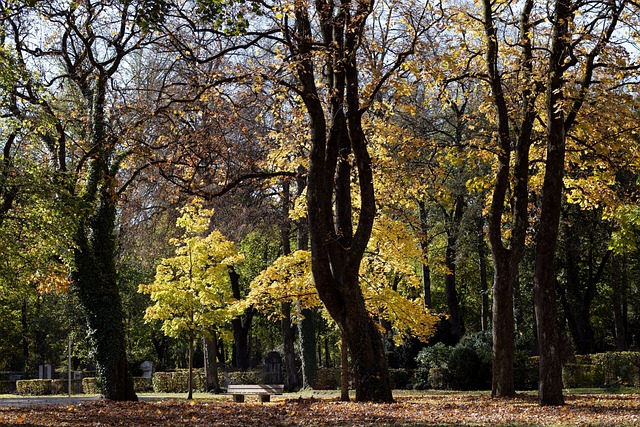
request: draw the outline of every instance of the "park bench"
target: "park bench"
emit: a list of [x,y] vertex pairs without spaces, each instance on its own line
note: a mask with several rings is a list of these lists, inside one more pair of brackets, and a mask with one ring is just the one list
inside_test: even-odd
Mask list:
[[261,402],[269,402],[271,394],[282,394],[284,390],[284,384],[270,384],[268,385],[228,385],[227,390],[227,394],[232,394],[234,402],[239,403],[244,402],[244,396],[250,394],[259,396]]

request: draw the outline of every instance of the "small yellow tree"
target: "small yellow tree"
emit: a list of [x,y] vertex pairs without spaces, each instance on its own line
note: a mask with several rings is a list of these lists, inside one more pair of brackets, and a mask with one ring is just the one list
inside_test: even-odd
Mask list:
[[139,291],[150,295],[154,304],[146,309],[145,320],[159,320],[163,322],[162,329],[166,335],[177,338],[186,334],[189,342],[189,364],[188,399],[192,399],[192,389],[193,345],[195,337],[203,330],[221,326],[237,314],[230,285],[229,268],[243,258],[233,243],[229,241],[217,230],[207,233],[213,210],[203,209],[201,199],[196,199],[182,209],[182,215],[177,221],[177,225],[185,231],[179,239],[173,239],[169,242],[176,247],[176,257],[162,259],[157,268],[154,283],[139,286]]

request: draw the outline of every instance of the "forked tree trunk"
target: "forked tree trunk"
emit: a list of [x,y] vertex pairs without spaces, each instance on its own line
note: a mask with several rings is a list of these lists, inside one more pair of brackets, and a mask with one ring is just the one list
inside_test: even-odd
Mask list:
[[[320,298],[344,334],[350,351],[356,388],[356,400],[388,402],[393,400],[381,335],[366,309],[359,281],[359,269],[372,230],[376,207],[371,158],[367,150],[367,142],[363,131],[359,89],[359,75],[356,54],[367,19],[372,10],[373,2],[367,0],[358,3],[355,8],[325,4],[315,12],[320,23],[323,46],[331,47],[325,51],[320,68],[327,72],[325,90],[318,91],[316,73],[317,44],[307,5],[299,2],[294,5],[296,28],[292,48],[293,60],[297,62],[296,72],[302,92],[301,96],[308,113],[311,144],[307,190],[307,198],[314,282]],[[357,221],[354,217],[351,188],[355,176],[359,187],[359,207]],[[326,104],[321,101],[325,93],[328,99]]]

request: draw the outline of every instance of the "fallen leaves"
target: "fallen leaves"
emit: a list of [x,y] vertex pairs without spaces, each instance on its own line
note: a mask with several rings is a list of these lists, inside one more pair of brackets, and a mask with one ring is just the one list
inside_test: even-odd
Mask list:
[[156,402],[119,402],[97,401],[57,407],[51,406],[12,407],[0,409],[0,426],[19,425],[37,427],[66,426],[72,427],[105,426],[223,426],[227,427],[256,426],[290,427],[299,426],[353,426],[468,425],[499,426],[512,425],[543,426],[550,425],[573,426],[640,426],[640,395],[575,395],[567,397],[567,405],[560,407],[541,407],[537,405],[535,396],[524,395],[514,399],[493,399],[485,395],[459,394],[400,397],[393,404],[350,403],[319,399],[285,399],[266,404],[252,403],[236,404],[224,401],[206,402],[190,402],[171,400]]

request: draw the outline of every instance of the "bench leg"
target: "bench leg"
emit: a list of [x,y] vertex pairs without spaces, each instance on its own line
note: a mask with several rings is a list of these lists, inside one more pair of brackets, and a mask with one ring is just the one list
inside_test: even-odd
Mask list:
[[236,403],[243,403],[244,401],[244,395],[240,394],[234,394],[233,397],[233,401]]
[[260,397],[260,401],[261,403],[270,402],[270,395],[268,394],[260,394],[259,397]]

